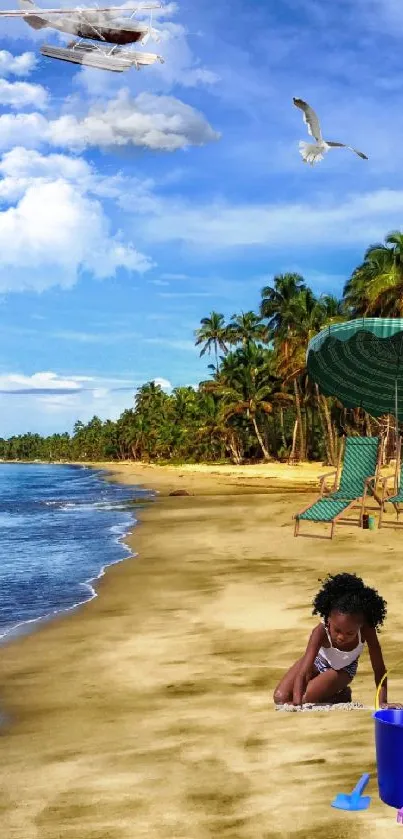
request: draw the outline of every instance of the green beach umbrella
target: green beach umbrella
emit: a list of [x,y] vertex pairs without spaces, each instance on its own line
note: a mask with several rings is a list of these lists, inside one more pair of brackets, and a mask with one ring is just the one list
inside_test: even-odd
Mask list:
[[351,321],[330,325],[317,334],[309,343],[307,353],[307,368],[310,376],[324,395],[337,397],[345,407],[355,408],[359,406],[373,416],[378,417],[385,414],[396,414],[396,431],[398,435],[398,420],[403,421],[403,319],[393,318],[361,318]]

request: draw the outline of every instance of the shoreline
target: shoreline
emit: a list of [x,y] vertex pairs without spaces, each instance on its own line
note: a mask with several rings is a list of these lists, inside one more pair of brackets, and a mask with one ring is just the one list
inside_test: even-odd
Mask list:
[[325,473],[334,472],[335,468],[318,461],[304,462],[292,466],[276,461],[240,465],[216,463],[186,463],[177,465],[150,463],[130,460],[124,461],[14,461],[0,460],[0,464],[63,466],[72,466],[85,469],[97,469],[110,475],[117,474],[119,482],[127,483],[124,475],[132,473],[150,480],[154,487],[158,484],[164,489],[168,484],[180,489],[183,479],[191,483],[196,483],[199,494],[215,494],[215,488],[211,484],[212,475],[221,486],[223,492],[232,494],[238,486],[246,491],[269,492],[298,486],[302,491],[317,486],[319,477]]
[[[0,660],[0,704],[8,720],[3,728],[0,825],[8,839],[150,839],[283,839],[290,834],[298,839],[364,839],[382,839],[388,835],[395,814],[378,801],[374,778],[373,720],[368,712],[351,713],[288,714],[275,712],[270,693],[285,667],[298,656],[314,623],[308,607],[323,567],[324,542],[293,538],[291,515],[316,493],[301,489],[301,481],[273,494],[273,486],[245,487],[221,475],[179,478],[160,467],[138,469],[134,464],[123,469],[123,481],[150,486],[161,493],[154,503],[143,506],[138,524],[125,539],[137,561],[114,564],[96,584],[98,596],[77,610],[2,648]],[[382,641],[391,675],[391,702],[403,684],[399,661],[401,619],[395,566],[399,559],[399,535],[386,529],[377,533],[341,527],[332,543],[326,544],[326,571],[354,570],[379,589],[389,602],[389,620]],[[353,821],[329,808],[335,793],[353,787],[364,769],[371,772],[372,807],[361,821]],[[374,693],[368,657],[364,655],[353,690],[353,699],[372,706]],[[193,495],[169,497],[170,490],[185,487]]]
[[185,489],[192,495],[202,496],[206,495],[263,494],[275,494],[279,492],[298,492],[305,493],[314,491],[318,486],[320,476],[336,470],[319,462],[311,463],[303,463],[293,466],[276,462],[237,466],[233,465],[184,464],[179,466],[169,465],[146,464],[132,461],[102,463],[94,461],[91,465],[96,468],[102,467],[109,473],[110,479],[131,484],[133,474],[143,479],[144,485],[151,485],[163,497],[174,491]]
[[128,554],[118,559],[105,563],[100,569],[99,574],[84,581],[80,581],[80,585],[87,587],[92,594],[85,600],[75,603],[70,606],[66,606],[35,618],[26,620],[14,625],[5,632],[0,633],[0,648],[5,645],[22,637],[40,630],[42,626],[49,623],[63,618],[63,616],[80,609],[84,607],[94,599],[99,596],[95,584],[106,575],[109,568],[131,559],[135,559],[138,555],[132,552],[126,541],[134,532],[138,520],[134,519],[125,533],[118,537],[117,541],[122,544],[128,552]]
[[[64,615],[84,607],[98,596],[96,585],[99,580],[104,577],[109,567],[116,565],[128,559],[136,558],[137,554],[133,552],[127,542],[127,537],[131,536],[138,522],[134,511],[142,505],[135,498],[120,502],[128,504],[126,512],[130,513],[132,520],[119,535],[110,528],[110,539],[121,546],[123,555],[117,559],[113,559],[101,565],[97,574],[84,580],[80,580],[78,584],[89,591],[89,596],[68,606],[57,608],[35,618],[30,618],[14,624],[4,631],[0,630],[0,647],[17,640],[22,637],[40,630],[43,625],[63,618]],[[102,473],[97,466],[82,465],[81,468],[90,469],[96,474]],[[109,481],[109,471],[104,469],[105,475],[100,476],[100,480]],[[146,504],[154,498],[141,498],[142,503]],[[78,464],[53,464],[68,466],[81,466]],[[134,491],[137,485],[132,485]],[[138,484],[136,489],[142,489]],[[53,465],[51,462],[45,465]],[[36,462],[31,462],[36,466]]]

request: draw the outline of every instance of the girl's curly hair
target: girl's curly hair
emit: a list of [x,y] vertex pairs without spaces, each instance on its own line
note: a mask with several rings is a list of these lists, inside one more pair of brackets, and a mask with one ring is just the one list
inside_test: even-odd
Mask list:
[[368,626],[375,628],[382,626],[386,616],[387,604],[375,589],[366,586],[361,578],[354,574],[342,573],[333,576],[329,574],[324,581],[320,580],[323,584],[313,601],[313,615],[319,614],[326,622],[334,609],[343,614],[357,614],[362,613]]

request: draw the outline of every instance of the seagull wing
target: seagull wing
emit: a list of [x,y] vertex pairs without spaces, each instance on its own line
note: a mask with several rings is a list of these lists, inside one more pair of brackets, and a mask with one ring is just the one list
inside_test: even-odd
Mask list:
[[341,147],[346,148],[350,150],[356,154],[361,158],[365,160],[368,160],[368,158],[365,154],[350,146],[342,143],[329,141],[325,141],[329,147]]
[[303,111],[303,119],[308,129],[308,133],[315,138],[316,142],[322,143],[322,135],[318,117],[314,110],[303,100],[294,97],[293,102],[296,107]]

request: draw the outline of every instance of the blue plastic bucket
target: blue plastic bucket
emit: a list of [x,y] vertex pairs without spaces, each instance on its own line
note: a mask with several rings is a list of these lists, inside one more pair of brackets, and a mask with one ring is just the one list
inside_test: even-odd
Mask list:
[[373,716],[375,721],[375,737],[378,783],[379,794],[382,801],[386,804],[396,809],[403,807],[403,710],[397,709],[383,709],[375,712]]

